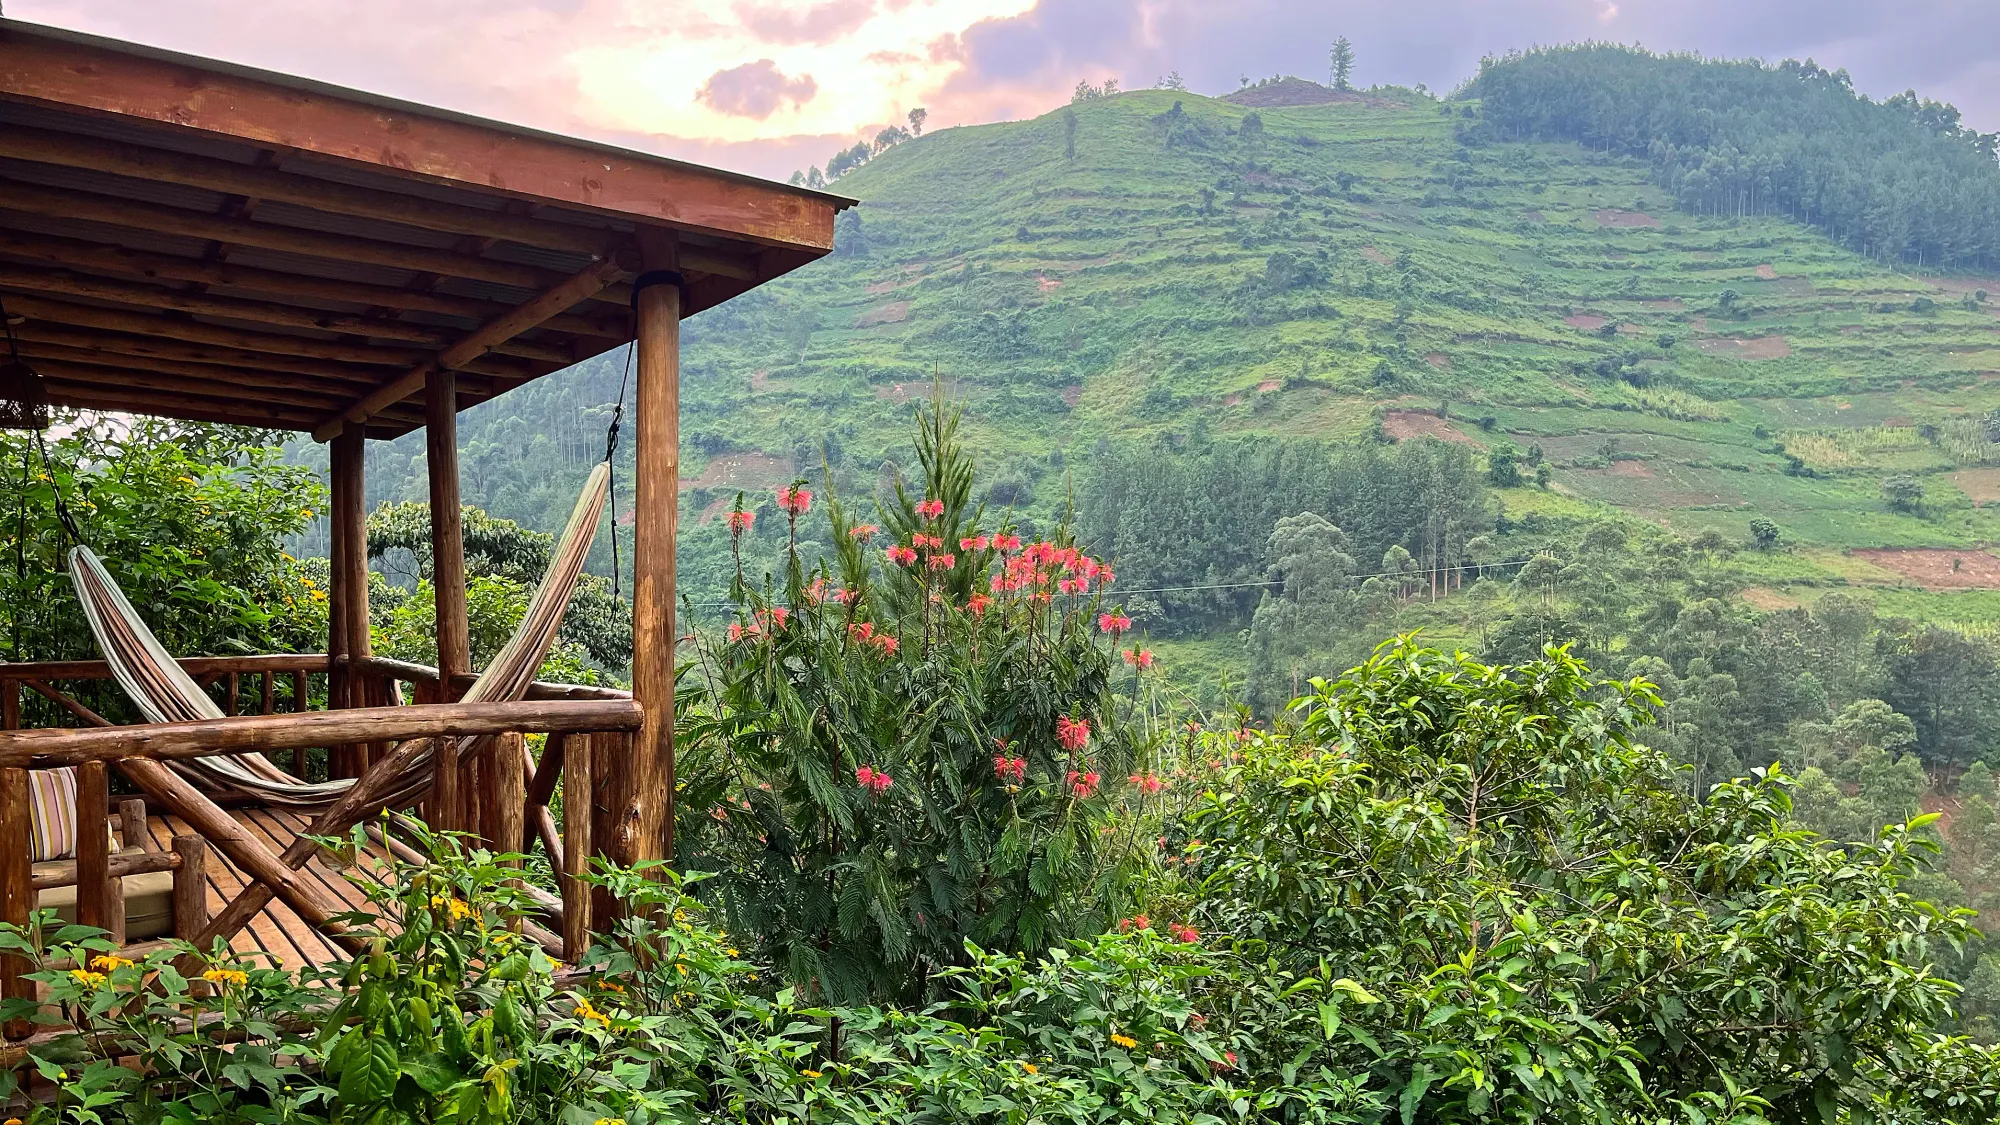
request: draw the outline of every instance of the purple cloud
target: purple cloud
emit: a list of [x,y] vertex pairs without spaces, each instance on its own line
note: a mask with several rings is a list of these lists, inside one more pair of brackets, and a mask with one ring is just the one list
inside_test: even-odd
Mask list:
[[713,73],[697,93],[698,99],[721,113],[757,119],[769,117],[786,100],[800,105],[811,100],[817,92],[817,83],[809,74],[792,78],[784,75],[770,58],[760,60]]
[[783,44],[831,42],[860,27],[875,13],[874,0],[828,0],[796,11],[796,7],[773,3],[753,3],[745,1],[735,5],[733,11],[745,27],[765,42]]

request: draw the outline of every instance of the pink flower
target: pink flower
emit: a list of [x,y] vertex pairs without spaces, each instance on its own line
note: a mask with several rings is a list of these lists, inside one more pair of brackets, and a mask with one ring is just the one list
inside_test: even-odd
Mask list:
[[995,535],[991,541],[995,548],[1005,552],[1018,551],[1023,543],[1018,535],[1008,534],[1004,535]]
[[1129,617],[1119,613],[1106,612],[1099,615],[1098,622],[1100,630],[1105,633],[1116,635],[1130,629],[1133,622]]
[[1138,649],[1128,649],[1123,652],[1123,658],[1125,663],[1140,669],[1147,669],[1151,667],[1154,661],[1154,655],[1150,650]]
[[966,609],[977,616],[982,616],[993,600],[986,594],[973,594],[966,603]]
[[1024,779],[1027,764],[1024,758],[1010,757],[1003,753],[994,756],[993,762],[996,779],[1018,783]]
[[1149,795],[1156,795],[1168,786],[1168,782],[1164,781],[1157,775],[1149,771],[1143,771],[1132,775],[1127,779],[1143,792]]
[[726,525],[733,535],[739,535],[748,530],[754,521],[755,515],[753,511],[735,510],[727,514],[725,518]]
[[928,519],[934,519],[940,517],[943,513],[945,508],[944,501],[937,499],[927,499],[916,504],[916,511],[919,516]]
[[991,544],[991,538],[985,534],[963,538],[958,542],[961,550],[986,550]]
[[884,552],[891,563],[901,566],[907,566],[915,563],[917,559],[917,553],[914,548],[897,545],[887,548]]
[[1211,1062],[1211,1066],[1218,1073],[1235,1069],[1237,1064],[1237,1054],[1232,1051],[1225,1051],[1223,1057],[1224,1061]]
[[781,510],[794,517],[805,514],[809,510],[813,495],[811,491],[794,486],[779,489],[777,496],[777,505]]
[[885,633],[876,636],[873,641],[881,650],[884,655],[892,655],[896,653],[899,647],[899,642],[897,638]]
[[739,622],[732,622],[728,627],[726,632],[727,640],[731,643],[740,642],[744,635],[744,626]]
[[880,531],[880,526],[871,524],[857,525],[849,531],[850,538],[865,541]]
[[1146,915],[1141,914],[1120,920],[1117,924],[1117,931],[1123,933],[1150,929],[1150,920]]
[[1094,795],[1101,783],[1101,778],[1098,772],[1070,770],[1066,776],[1066,782],[1078,799],[1087,799]]
[[955,555],[947,553],[932,556],[928,561],[929,568],[934,571],[950,570],[956,563]]
[[874,625],[868,621],[850,624],[848,628],[850,637],[855,641],[865,643],[872,639],[874,632]]
[[869,765],[863,765],[855,771],[856,780],[864,789],[877,796],[891,788],[894,782],[890,775]]
[[1081,750],[1088,744],[1091,734],[1089,722],[1080,720],[1074,720],[1066,715],[1061,715],[1056,718],[1055,729],[1057,741],[1066,751],[1075,752]]
[[1194,927],[1181,924],[1169,924],[1168,931],[1175,941],[1187,944],[1196,944],[1199,939],[1199,933]]

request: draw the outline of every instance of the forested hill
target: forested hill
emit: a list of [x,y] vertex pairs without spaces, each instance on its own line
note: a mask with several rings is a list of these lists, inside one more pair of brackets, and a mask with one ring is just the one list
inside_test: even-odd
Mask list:
[[1933,265],[1987,265],[2000,262],[2000,166],[1994,162],[2000,136],[1966,128],[1956,109],[1909,92],[1878,103],[1854,92],[1847,74],[1792,60],[1772,67],[1755,61],[1721,62],[1594,44],[1532,51],[1486,62],[1467,92],[1482,99],[1492,136],[1568,140],[1649,160],[1656,180],[1684,210],[1714,214],[1781,214],[1812,224],[1861,252]]
[[[1892,255],[1858,254],[1766,201],[1723,209],[1661,187],[1651,140],[1612,120],[1624,74],[1694,68],[1771,130],[1797,116],[1771,84],[1839,85],[1783,71],[1591,51],[1521,57],[1487,66],[1467,98],[1444,101],[1407,89],[1336,95],[1295,79],[1235,101],[1161,89],[1087,98],[1032,120],[938,131],[891,147],[837,182],[862,204],[842,216],[834,255],[689,322],[685,336],[684,458],[690,579],[726,551],[717,515],[740,487],[754,494],[830,463],[845,489],[871,491],[886,460],[907,461],[908,411],[937,378],[965,404],[989,499],[1047,518],[1119,451],[1173,449],[1224,437],[1362,439],[1435,434],[1481,453],[1513,449],[1548,466],[1550,490],[1505,493],[1511,508],[1604,502],[1689,535],[1709,530],[1741,543],[1760,519],[1796,550],[1773,564],[1772,580],[1894,581],[1937,560],[1896,551],[1999,542],[2000,469],[1981,419],[2000,403],[1999,284],[1967,266],[1940,273]],[[511,393],[466,416],[466,499],[544,529],[557,526],[587,465],[598,458],[620,371],[610,359]],[[1959,163],[1926,172],[1927,187],[1973,199],[1992,175],[1972,141],[1941,128],[1934,139]],[[422,499],[421,439],[374,451],[377,496]],[[1551,83],[1586,82],[1578,101],[1611,107],[1582,117],[1533,117]],[[1703,141],[1661,117],[1659,144],[1681,154]],[[1958,586],[1992,581],[1978,558],[1948,571]],[[1704,169],[1750,127],[1712,137]],[[1793,149],[1812,150],[1824,134],[1784,133]]]

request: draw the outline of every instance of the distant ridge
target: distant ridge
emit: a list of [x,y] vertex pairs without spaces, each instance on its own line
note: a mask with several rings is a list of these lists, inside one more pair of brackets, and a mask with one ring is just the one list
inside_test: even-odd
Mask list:
[[1300,78],[1288,76],[1244,88],[1224,96],[1219,100],[1254,108],[1270,108],[1319,105],[1337,103],[1359,103],[1375,108],[1390,108],[1402,104],[1352,91],[1341,91]]

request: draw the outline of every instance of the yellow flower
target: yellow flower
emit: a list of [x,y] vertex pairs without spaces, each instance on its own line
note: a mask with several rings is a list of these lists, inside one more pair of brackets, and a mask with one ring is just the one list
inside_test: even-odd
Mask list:
[[678,972],[682,975],[686,975],[688,972],[688,967],[684,964],[677,963],[675,967]]
[[810,1079],[817,1079],[822,1077],[822,1072],[816,1070],[804,1069],[800,1073],[804,1076]]
[[1135,1039],[1118,1033],[1113,1033],[1110,1037],[1111,1042],[1123,1048],[1130,1049],[1137,1047],[1139,1042]]
[[107,979],[104,973],[91,971],[87,969],[79,968],[70,971],[70,975],[81,984],[87,987],[95,987],[103,984]]
[[578,1017],[584,1020],[598,1022],[608,1030],[611,1023],[610,1017],[596,1009],[587,999],[579,999],[576,1005],[575,1012]]
[[120,968],[132,966],[134,961],[109,954],[100,954],[92,959],[90,963],[92,967],[108,973]]
[[621,1118],[598,1118],[593,1125],[625,1125],[625,1120]]
[[608,991],[620,993],[624,993],[626,990],[624,986],[618,983],[611,981],[599,981],[599,986]]
[[441,901],[444,896],[433,896],[433,904],[447,906],[451,920],[459,921],[471,916],[473,912],[469,905],[456,897]]
[[1022,1062],[1021,1065],[1026,1073],[1030,1075],[1039,1075],[1039,1069],[1035,1064],[1027,1062]]
[[202,979],[214,983],[232,985],[242,985],[247,984],[247,974],[243,971],[227,969],[209,969],[202,974]]
[[0,1125],[24,1125],[20,1118],[11,1117],[0,1123]]
[[739,956],[739,949],[732,947],[726,949],[726,952],[729,956],[734,957]]

